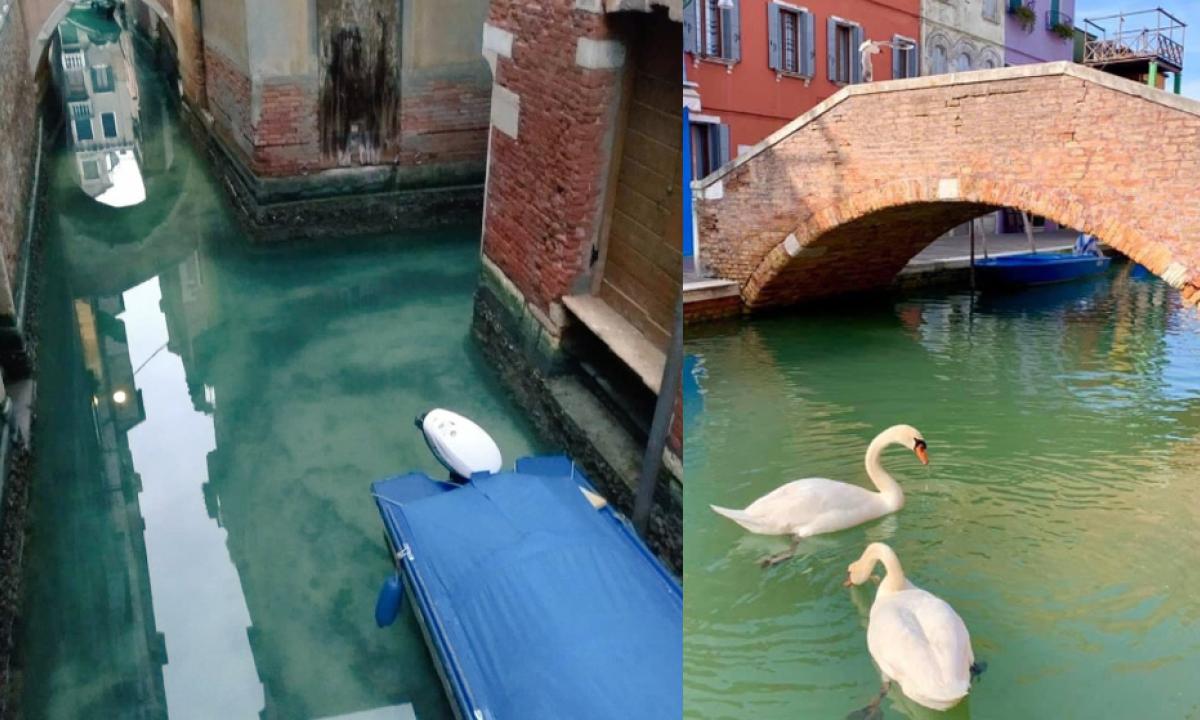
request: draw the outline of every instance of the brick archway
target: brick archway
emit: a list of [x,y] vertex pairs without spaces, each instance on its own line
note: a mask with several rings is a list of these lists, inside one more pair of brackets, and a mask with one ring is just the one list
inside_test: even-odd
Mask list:
[[747,308],[763,308],[887,286],[909,259],[947,229],[999,207],[1014,207],[1093,234],[1165,279],[1192,303],[1200,302],[1200,194],[1191,178],[1200,165],[1200,104],[1068,62],[850,86],[785,127],[748,153],[697,183],[697,216],[704,262],[719,277],[737,281]]
[[1122,217],[1089,212],[1084,200],[1061,188],[1020,186],[1001,180],[923,178],[897,181],[864,190],[815,209],[763,256],[742,287],[743,300],[750,309],[797,302],[818,297],[886,286],[915,255],[947,230],[1000,207],[1012,207],[1097,236],[1113,248],[1148,267],[1159,267],[1158,274],[1182,272],[1178,264],[1171,271],[1171,250]]

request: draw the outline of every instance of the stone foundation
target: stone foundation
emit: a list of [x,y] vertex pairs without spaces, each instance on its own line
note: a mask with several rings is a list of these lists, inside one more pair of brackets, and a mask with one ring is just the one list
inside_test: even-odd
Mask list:
[[[595,395],[573,373],[570,361],[560,349],[559,339],[549,332],[522,298],[498,274],[494,267],[486,264],[474,302],[473,335],[506,386],[529,416],[544,441],[576,460],[603,496],[620,512],[631,517],[644,446],[633,438]],[[677,573],[682,573],[682,485],[675,472],[680,472],[678,458],[670,457],[660,472],[651,515],[644,538],[653,551]]]

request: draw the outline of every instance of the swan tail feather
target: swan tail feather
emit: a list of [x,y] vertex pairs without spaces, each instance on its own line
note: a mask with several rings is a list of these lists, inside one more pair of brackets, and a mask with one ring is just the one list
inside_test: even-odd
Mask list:
[[775,534],[777,531],[773,526],[763,521],[757,517],[743,510],[739,510],[710,505],[711,509],[718,514],[731,520],[751,532],[762,534]]

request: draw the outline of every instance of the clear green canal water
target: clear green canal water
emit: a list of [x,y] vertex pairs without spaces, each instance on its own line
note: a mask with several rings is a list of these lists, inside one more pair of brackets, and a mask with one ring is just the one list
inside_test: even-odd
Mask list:
[[[685,716],[698,719],[840,718],[866,704],[880,685],[865,642],[867,615],[876,587],[842,588],[847,566],[871,540],[893,545],[912,581],[949,601],[966,621],[977,657],[990,665],[965,702],[945,715],[958,718],[1200,718],[1200,522],[1200,322],[1162,282],[1131,277],[1126,264],[1104,279],[976,302],[965,294],[932,294],[837,314],[810,313],[688,331],[685,387],[687,490],[685,497]],[[739,507],[792,478],[823,476],[869,486],[862,461],[868,442],[881,430],[897,422],[914,424],[928,439],[931,464],[925,469],[904,449],[892,448],[882,460],[906,491],[907,505],[900,513],[857,528],[804,541],[796,558],[764,571],[755,561],[788,545],[783,539],[752,536],[707,509],[710,503]],[[930,717],[942,714],[910,706],[895,688],[883,705],[885,717]]]
[[412,467],[443,475],[412,423],[414,415],[433,406],[453,407],[475,418],[495,436],[508,460],[538,449],[519,409],[506,400],[469,335],[472,295],[478,274],[478,218],[464,217],[462,229],[396,238],[349,237],[321,248],[252,249],[239,231],[207,166],[187,142],[156,78],[142,74],[140,153],[148,200],[125,209],[106,208],[83,194],[69,171],[74,155],[64,147],[54,155],[40,320],[40,367],[31,539],[27,549],[26,610],[19,654],[23,672],[22,713],[29,718],[326,718],[387,707],[389,718],[445,719],[451,714],[411,612],[390,628],[379,630],[372,619],[376,592],[391,568],[368,483]]

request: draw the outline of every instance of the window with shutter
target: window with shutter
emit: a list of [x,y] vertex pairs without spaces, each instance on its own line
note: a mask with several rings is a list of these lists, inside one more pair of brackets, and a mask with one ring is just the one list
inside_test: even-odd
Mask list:
[[719,0],[705,0],[704,30],[705,34],[706,55],[713,57],[724,57],[722,42],[725,36],[723,29],[723,14],[719,4]]
[[94,136],[90,117],[86,118],[77,118],[74,123],[76,139],[81,142],[93,140]]
[[769,67],[782,74],[806,77],[812,77],[815,61],[815,52],[813,46],[813,19],[811,13],[803,9],[779,2],[768,3]]
[[894,35],[892,40],[893,52],[893,79],[917,77],[917,44],[910,38],[900,35]]
[[[722,7],[722,0],[694,0],[699,6],[699,17],[695,18],[700,27],[700,53],[703,57],[716,60],[736,62],[740,60],[740,0],[724,0],[728,7]],[[685,23],[685,36],[689,29]]]
[[782,34],[781,42],[782,56],[782,68],[784,72],[800,73],[800,48],[799,25],[799,14],[791,10],[782,10],[780,14],[780,30]]
[[93,87],[95,92],[112,92],[115,87],[114,76],[112,68],[106,65],[91,67]]
[[835,18],[830,18],[829,49],[830,56],[829,67],[830,80],[836,84],[849,84],[858,80],[857,76],[861,71],[855,38],[861,35],[861,29],[854,24]]

